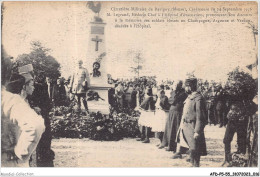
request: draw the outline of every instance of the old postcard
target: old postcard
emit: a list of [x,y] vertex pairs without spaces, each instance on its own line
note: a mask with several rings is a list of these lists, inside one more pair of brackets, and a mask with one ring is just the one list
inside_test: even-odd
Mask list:
[[[175,175],[193,175],[197,172],[201,175],[216,176],[220,175],[229,176],[236,175],[251,176],[259,175],[258,162],[258,3],[254,1],[167,1],[155,2],[107,1],[103,2],[93,1],[15,1],[11,2],[3,1],[1,10],[2,53],[1,64],[1,176],[31,176],[48,175],[50,171],[39,168],[28,168],[24,171],[9,167],[149,167],[146,175],[152,174]],[[73,175],[76,171],[60,170],[59,176]],[[162,173],[154,172],[150,167],[171,167],[167,169],[157,169]],[[134,171],[127,168],[124,174],[133,175]],[[236,170],[227,167],[241,167]]]

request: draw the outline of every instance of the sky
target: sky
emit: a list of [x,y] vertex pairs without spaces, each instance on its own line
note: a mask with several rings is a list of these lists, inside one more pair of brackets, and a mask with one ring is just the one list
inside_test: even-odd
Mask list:
[[[212,24],[190,23],[153,23],[150,29],[137,29],[114,28],[115,22],[113,17],[107,17],[106,13],[111,11],[111,7],[123,7],[127,6],[144,7],[168,7],[170,3],[156,2],[151,3],[125,2],[102,2],[100,16],[106,24],[105,28],[107,71],[114,77],[129,77],[134,75],[130,71],[130,67],[136,66],[133,60],[136,53],[140,52],[143,59],[144,59],[143,68],[140,75],[155,75],[159,78],[164,79],[184,79],[187,72],[194,72],[196,76],[204,79],[222,81],[226,79],[228,72],[238,66],[245,68],[245,66],[255,61],[257,48],[255,46],[254,38],[251,29],[247,28],[245,23],[216,23]],[[35,40],[39,41],[46,47],[51,49],[50,53],[61,65],[61,72],[63,77],[68,77],[75,66],[76,61],[80,59],[84,61],[85,66],[90,70],[92,65],[86,59],[90,33],[90,23],[93,19],[94,13],[86,7],[86,2],[4,2],[4,13],[2,33],[2,42],[8,54],[15,58],[19,55],[25,53],[29,53],[31,48],[30,43]],[[253,9],[253,16],[251,20],[257,25],[257,9]],[[186,3],[181,4],[175,3],[174,6],[182,7],[186,6],[197,6]],[[196,4],[200,7],[208,4]],[[244,3],[239,6],[246,6]]]

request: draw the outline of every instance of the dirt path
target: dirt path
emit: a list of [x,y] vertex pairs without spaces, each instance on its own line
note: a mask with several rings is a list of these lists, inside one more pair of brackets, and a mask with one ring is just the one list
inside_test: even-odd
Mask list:
[[[191,165],[184,159],[171,159],[173,153],[165,151],[164,149],[159,149],[155,146],[160,142],[157,138],[152,138],[150,144],[144,144],[133,139],[128,138],[118,141],[95,141],[87,139],[56,139],[52,141],[52,147],[56,155],[55,162],[55,167],[188,167]],[[208,155],[201,158],[201,167],[219,167],[224,159],[224,147],[222,141],[224,136],[225,128],[219,128],[216,126],[206,126],[205,131]],[[232,149],[235,150],[235,145],[236,141],[232,141]]]

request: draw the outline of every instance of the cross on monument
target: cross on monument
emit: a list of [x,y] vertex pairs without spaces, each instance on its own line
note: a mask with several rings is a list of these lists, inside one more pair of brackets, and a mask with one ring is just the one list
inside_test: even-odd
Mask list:
[[96,46],[95,51],[98,51],[98,43],[103,41],[101,40],[103,39],[99,39],[97,35],[96,38],[92,38],[92,41],[96,42]]

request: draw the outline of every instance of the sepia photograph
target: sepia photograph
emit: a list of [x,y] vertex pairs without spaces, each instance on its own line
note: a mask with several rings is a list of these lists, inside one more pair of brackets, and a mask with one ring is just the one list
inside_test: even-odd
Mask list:
[[[240,168],[238,172],[224,173],[224,176],[259,176],[258,161],[258,1],[252,1],[123,1],[3,1],[1,5],[1,169],[16,167],[39,169],[39,167],[128,168],[162,168],[167,167],[174,170],[179,168],[198,169],[211,167],[211,173],[205,175],[212,176],[222,175],[213,168],[227,169]],[[7,170],[0,175],[10,176]]]

